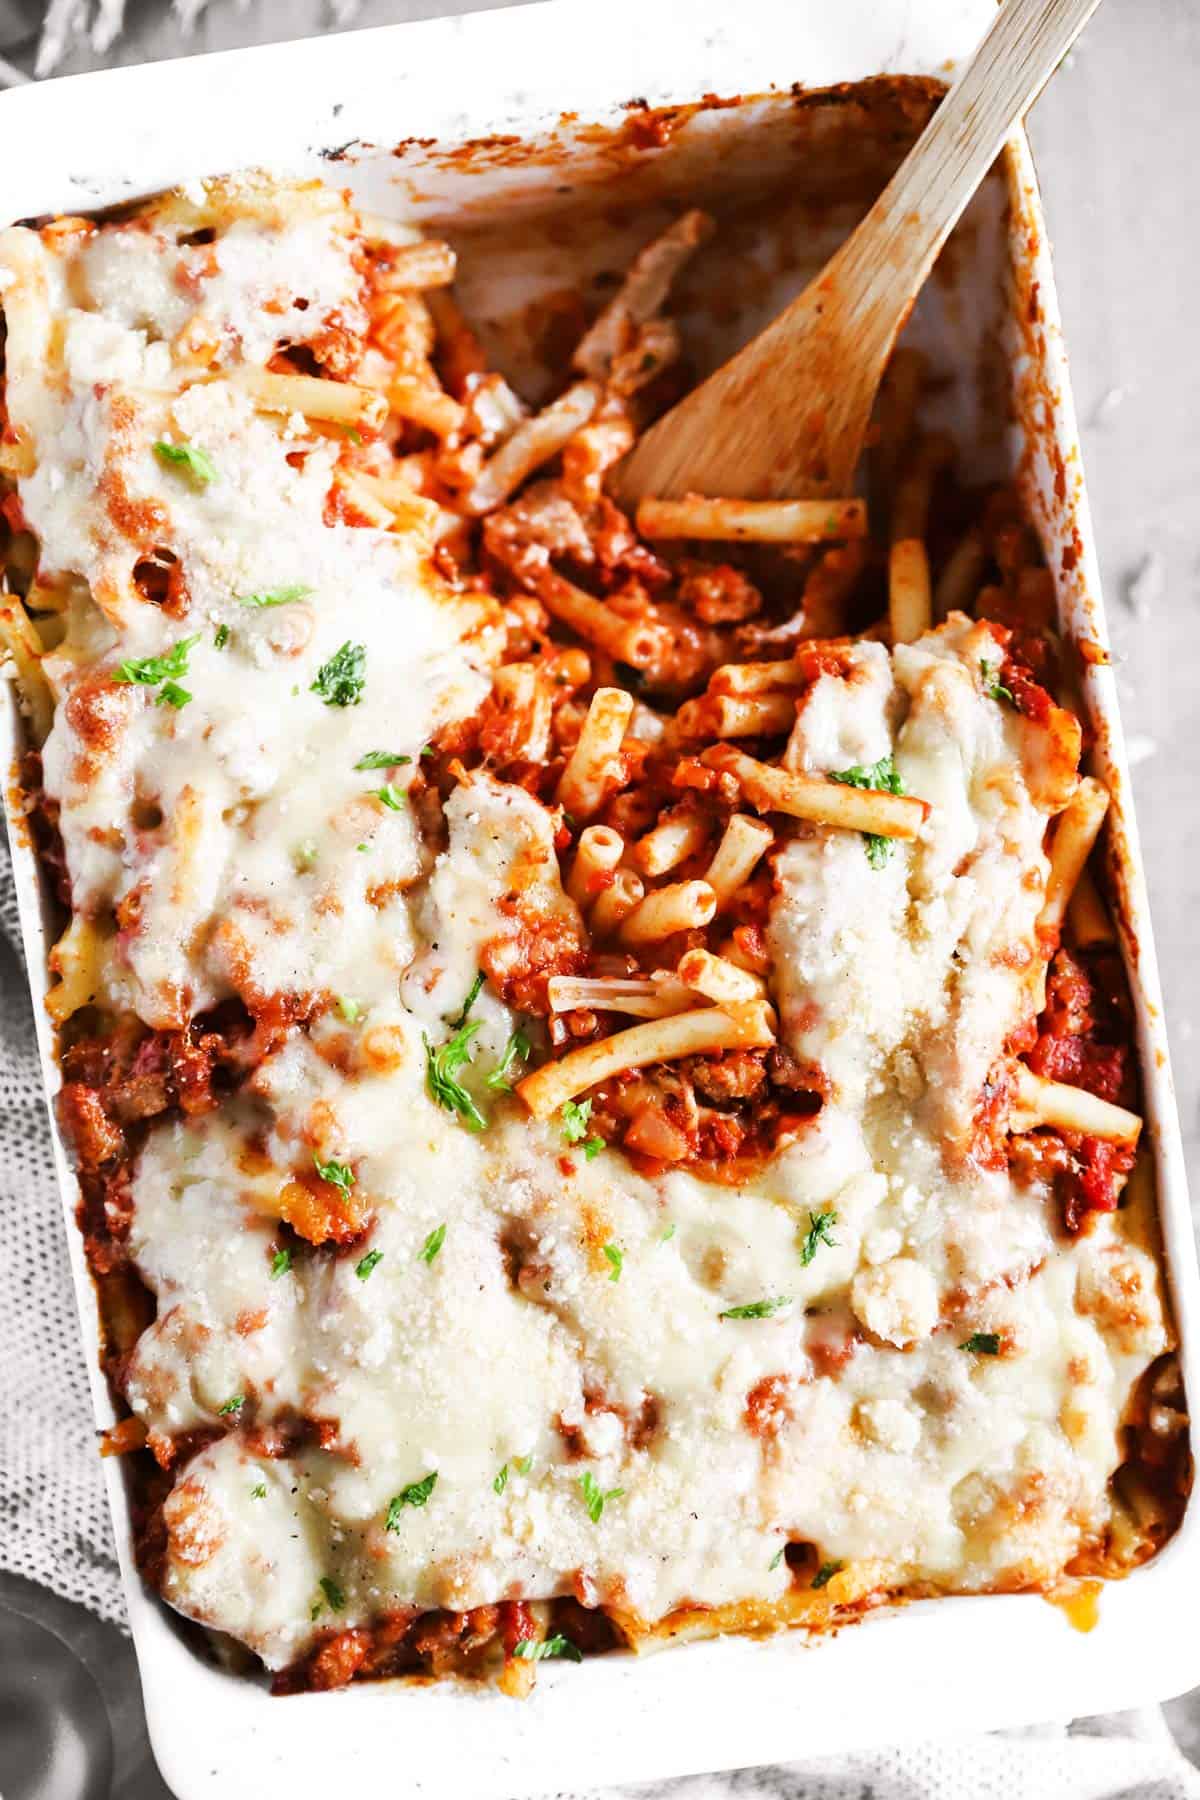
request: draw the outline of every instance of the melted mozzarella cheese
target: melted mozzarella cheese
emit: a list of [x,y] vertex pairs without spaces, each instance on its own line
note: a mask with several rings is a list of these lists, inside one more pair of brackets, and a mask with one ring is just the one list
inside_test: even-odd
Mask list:
[[[134,1170],[129,1250],[158,1307],[129,1360],[128,1399],[157,1439],[224,1428],[184,1469],[164,1509],[166,1598],[282,1667],[333,1621],[351,1626],[401,1606],[467,1608],[513,1597],[572,1593],[656,1620],[675,1608],[781,1595],[790,1576],[775,1554],[786,1537],[812,1540],[825,1558],[875,1561],[886,1579],[968,1590],[1049,1579],[1106,1525],[1119,1426],[1134,1381],[1169,1340],[1156,1268],[1111,1217],[1070,1245],[1054,1237],[1047,1193],[972,1158],[973,1121],[988,1071],[1035,1002],[1045,826],[1069,779],[1025,721],[987,696],[978,671],[995,641],[960,618],[909,647],[863,644],[805,694],[786,758],[792,768],[833,773],[891,755],[907,789],[931,803],[923,834],[876,863],[857,834],[802,828],[775,853],[770,980],[786,1047],[829,1077],[829,1100],[803,1136],[737,1189],[708,1185],[677,1169],[649,1179],[614,1151],[586,1160],[488,1081],[517,1019],[485,988],[462,1082],[490,1119],[481,1133],[433,1101],[426,1062],[448,1038],[483,956],[533,919],[579,928],[559,880],[552,815],[526,791],[477,775],[448,800],[446,848],[430,856],[409,812],[372,795],[386,777],[354,769],[370,750],[413,758],[438,724],[473,712],[488,684],[468,641],[472,624],[406,537],[324,522],[335,447],[296,418],[281,426],[256,414],[234,381],[180,383],[166,342],[201,315],[228,370],[358,313],[357,271],[345,231],[324,215],[283,230],[260,216],[195,247],[121,227],[50,256],[28,233],[9,253],[62,322],[63,366],[52,382],[10,350],[9,409],[39,450],[20,496],[48,567],[89,584],[49,667],[60,705],[44,758],[79,911],[123,918],[105,969],[106,998],[155,1026],[177,1025],[224,996],[330,995],[351,1003],[288,1035],[217,1114],[158,1124]],[[311,1178],[314,1158],[346,1167],[365,1225],[353,1243],[314,1247],[282,1233],[287,1186]],[[181,710],[110,677],[120,659],[156,655],[193,633]],[[170,618],[137,593],[138,518],[180,562],[188,609]],[[365,646],[365,689],[353,706],[326,706],[311,683],[344,642]],[[218,473],[199,489],[152,450],[160,440],[198,444]],[[306,590],[277,608],[238,603],[282,586]],[[834,1219],[807,1262],[800,1252],[819,1212]],[[976,1331],[1002,1339],[996,1358],[963,1348]],[[580,1483],[586,1472],[608,1498],[595,1518]],[[424,1505],[403,1497],[436,1475]]]

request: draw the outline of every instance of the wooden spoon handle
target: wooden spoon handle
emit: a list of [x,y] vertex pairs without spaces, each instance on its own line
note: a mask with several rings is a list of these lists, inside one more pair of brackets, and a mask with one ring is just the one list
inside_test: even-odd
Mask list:
[[[1012,130],[1032,104],[1098,5],[1100,0],[1006,0],[960,81],[951,89],[918,142],[845,248],[859,247],[854,259],[866,280],[883,236],[894,246],[886,285],[897,299],[916,292],[926,279],[936,256]],[[843,274],[847,299],[852,285],[849,256]],[[900,265],[910,273],[899,278]]]

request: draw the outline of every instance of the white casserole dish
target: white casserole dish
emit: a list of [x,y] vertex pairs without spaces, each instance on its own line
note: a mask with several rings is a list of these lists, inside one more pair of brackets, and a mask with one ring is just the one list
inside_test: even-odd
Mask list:
[[[697,179],[751,192],[789,137],[777,127],[793,81],[809,90],[882,73],[948,76],[986,28],[994,0],[758,0],[691,0],[619,0],[597,15],[562,2],[76,79],[4,96],[5,141],[22,151],[0,158],[0,220],[105,206],[193,177],[254,165],[349,182],[373,208],[457,220],[467,307],[486,290],[489,315],[563,283],[563,263],[619,266],[649,230],[654,188],[691,195]],[[453,1685],[372,1685],[275,1701],[255,1681],[218,1672],[140,1582],[133,1564],[128,1503],[118,1460],[104,1464],[153,1744],[165,1777],[181,1799],[259,1800],[285,1783],[294,1800],[339,1788],[463,1797],[537,1793],[829,1753],[851,1746],[1125,1707],[1164,1697],[1200,1681],[1200,1654],[1176,1597],[1200,1576],[1200,1520],[1194,1503],[1162,1556],[1102,1594],[1099,1626],[1086,1637],[1037,1596],[966,1598],[915,1604],[809,1649],[797,1637],[707,1642],[646,1659],[610,1655],[579,1669],[547,1667],[526,1704]],[[1063,629],[1105,643],[1097,570],[1043,224],[1028,147],[1020,136],[967,221],[946,275],[931,286],[910,328],[953,380],[939,404],[981,475],[1017,466],[1058,582]],[[1137,1006],[1146,1100],[1186,1384],[1200,1392],[1200,1293],[1157,975],[1111,669],[1095,665],[1086,677],[1099,773],[1112,789],[1114,878]],[[620,126],[633,93],[655,106],[775,88],[780,98],[770,117],[740,109],[706,111],[665,149],[614,159],[610,145],[565,128],[546,156],[521,164],[508,138],[544,139],[568,107],[586,124]],[[781,283],[758,283],[737,327],[743,336],[821,261],[856,210],[851,204],[806,219]],[[37,871],[27,845],[13,832],[14,863],[48,1090],[58,1086],[43,998],[46,945]],[[592,224],[549,249],[528,226],[567,182],[611,182],[621,180],[600,241]],[[74,1221],[76,1186],[55,1135],[69,1246],[99,1426],[115,1416],[98,1363],[96,1305]],[[391,147],[400,138],[441,140],[438,152],[356,149],[332,166],[320,153],[356,140]],[[10,765],[20,745],[16,704],[0,710],[0,751]],[[522,343],[504,332],[492,336],[520,380]],[[819,193],[831,173],[818,146],[805,164]],[[730,340],[708,319],[704,348],[715,356]],[[986,409],[974,378],[980,361],[992,371]],[[494,141],[462,158],[444,150],[484,136]],[[1007,440],[981,428],[1010,411]]]

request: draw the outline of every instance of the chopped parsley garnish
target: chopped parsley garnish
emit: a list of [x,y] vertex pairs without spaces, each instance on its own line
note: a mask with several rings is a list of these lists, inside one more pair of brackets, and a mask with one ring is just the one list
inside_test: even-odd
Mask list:
[[251,1498],[260,1499],[267,1497],[267,1485],[263,1482],[258,1482],[251,1490]]
[[811,1264],[821,1246],[836,1247],[836,1240],[829,1234],[837,1219],[836,1211],[809,1213],[809,1227],[800,1244],[800,1263],[806,1267]]
[[786,1549],[786,1544],[779,1547],[768,1565],[768,1572],[773,1572],[779,1567],[784,1557]]
[[961,1349],[977,1354],[991,1356],[999,1355],[1001,1347],[1001,1334],[988,1332],[974,1332],[960,1345]]
[[407,803],[407,797],[404,791],[395,787],[391,782],[387,782],[379,790],[373,790],[374,796],[388,809],[397,812],[402,811]]
[[564,1140],[571,1145],[579,1143],[586,1138],[592,1109],[592,1100],[586,1100],[579,1103],[572,1101],[565,1102],[561,1111],[561,1129]]
[[409,764],[412,760],[409,755],[387,751],[372,751],[361,757],[354,765],[355,771],[376,770]]
[[510,1035],[499,1064],[486,1079],[486,1085],[494,1090],[512,1093],[512,1086],[508,1079],[509,1074],[515,1062],[524,1060],[530,1055],[531,1045],[529,1039],[521,1029],[517,1028]]
[[407,1506],[418,1508],[426,1505],[437,1483],[438,1473],[433,1471],[419,1481],[409,1484],[389,1502],[386,1518],[385,1527],[388,1532],[398,1532],[401,1527],[403,1509]]
[[509,1476],[509,1466],[507,1462],[497,1472],[492,1484],[494,1493],[501,1496],[506,1488]]
[[355,644],[347,640],[319,670],[308,691],[317,693],[326,705],[344,707],[360,703],[365,683],[366,647],[362,644]]
[[370,844],[366,842],[360,842],[355,847],[357,852],[362,853],[367,853],[370,849]]
[[365,1010],[362,1003],[348,996],[338,996],[336,1003],[338,1011],[343,1020],[349,1024],[354,1024],[359,1020]]
[[557,1658],[579,1663],[584,1659],[579,1648],[562,1634],[556,1634],[544,1640],[521,1639],[514,1647],[513,1654],[517,1659],[535,1661]]
[[277,1279],[291,1271],[293,1260],[293,1254],[290,1247],[283,1247],[275,1252],[271,1260],[270,1274],[272,1279]]
[[532,1467],[534,1457],[531,1454],[524,1456],[513,1457],[513,1465],[522,1476],[528,1476]]
[[344,1592],[338,1583],[331,1577],[321,1577],[320,1585],[330,1609],[335,1612],[339,1612],[343,1610],[345,1603]]
[[624,1489],[619,1487],[603,1492],[591,1472],[587,1471],[580,1479],[579,1484],[590,1519],[594,1523],[598,1523],[608,1502],[623,1497]]
[[306,598],[315,591],[309,586],[302,584],[291,584],[272,589],[257,591],[246,595],[236,596],[236,603],[247,608],[264,609],[287,604]]
[[245,1404],[245,1396],[239,1393],[233,1396],[218,1408],[218,1416],[233,1415],[238,1414]]
[[675,1235],[677,1230],[677,1226],[675,1222],[670,1222],[660,1236],[660,1243],[665,1243],[670,1241]]
[[460,1012],[450,1025],[453,1034],[446,1044],[435,1050],[426,1035],[421,1034],[426,1053],[427,1088],[431,1097],[446,1110],[457,1113],[469,1129],[480,1132],[487,1128],[488,1120],[472,1096],[457,1079],[458,1071],[473,1058],[471,1040],[481,1026],[481,1021],[467,1022],[467,1017],[483,985],[484,973],[478,972]]
[[224,648],[228,643],[231,635],[229,625],[222,623],[216,627],[213,642],[215,648],[219,650]]
[[176,711],[189,703],[193,696],[189,690],[173,680],[169,680],[163,683],[155,697],[155,705],[170,704]]
[[174,678],[187,674],[190,649],[200,640],[198,634],[177,641],[165,655],[123,660],[112,677],[115,683],[132,683],[145,686],[155,686],[165,682],[173,682]]
[[989,663],[985,660],[980,660],[980,670],[986,696],[998,702],[1006,702],[1015,707],[1015,698],[1011,690],[1000,682],[997,671],[998,665]]
[[446,1224],[442,1223],[428,1234],[418,1258],[430,1266],[438,1255],[444,1243],[447,1229]]
[[197,488],[204,488],[217,478],[217,470],[211,459],[203,449],[186,441],[174,444],[159,440],[153,445],[154,453],[162,463],[180,468]]
[[604,1140],[598,1136],[586,1137],[592,1109],[592,1101],[586,1100],[580,1103],[569,1101],[564,1103],[561,1113],[561,1127],[564,1140],[570,1145],[581,1144],[586,1160],[591,1162],[604,1147]]
[[348,1196],[355,1183],[355,1175],[349,1165],[333,1160],[323,1163],[314,1150],[313,1161],[317,1173],[324,1180],[338,1187]]
[[363,1256],[355,1266],[355,1275],[361,1282],[368,1279],[377,1265],[383,1258],[383,1252],[377,1249],[372,1249]]
[[426,745],[421,748],[419,754],[422,759],[428,759],[434,757],[435,751],[432,745]]
[[813,1578],[812,1589],[819,1589],[825,1587],[844,1567],[843,1561],[829,1561],[822,1564]]
[[748,1320],[768,1318],[791,1304],[793,1299],[789,1296],[773,1297],[724,1310],[717,1316],[722,1320]]
[[[881,791],[900,796],[907,792],[902,779],[895,767],[893,756],[889,753],[870,766],[854,765],[843,771],[830,773],[828,778],[833,782],[861,789]],[[885,865],[891,853],[892,841],[888,837],[873,833],[862,833],[870,867],[878,869]]]
[[602,1253],[610,1265],[609,1282],[617,1282],[620,1278],[623,1266],[623,1251],[616,1243],[606,1243],[602,1248]]
[[485,975],[483,971],[478,971],[469,990],[460,1012],[449,1022],[451,1031],[457,1031],[465,1024],[483,987],[485,980]]

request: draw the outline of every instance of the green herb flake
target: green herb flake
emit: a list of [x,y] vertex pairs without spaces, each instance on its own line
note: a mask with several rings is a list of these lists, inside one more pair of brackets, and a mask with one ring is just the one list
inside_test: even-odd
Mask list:
[[496,1474],[492,1482],[493,1492],[498,1496],[503,1494],[507,1486],[509,1475],[509,1466],[506,1462]]
[[131,683],[147,686],[155,686],[188,673],[188,659],[191,648],[200,641],[198,634],[177,641],[165,655],[123,660],[112,677],[115,683]]
[[330,1609],[334,1612],[341,1612],[345,1605],[345,1595],[339,1584],[332,1577],[321,1577],[320,1585]]
[[309,691],[317,693],[325,704],[342,708],[358,704],[361,700],[365,682],[366,646],[347,640],[326,663],[319,668]]
[[313,1163],[317,1173],[322,1179],[339,1188],[348,1196],[355,1183],[355,1176],[351,1167],[347,1164],[332,1160],[323,1163],[314,1150],[313,1155]]
[[349,1024],[355,1024],[362,1017],[365,1010],[361,1002],[348,996],[338,996],[336,1003],[337,1009],[342,1019]]
[[1015,698],[1012,691],[998,679],[998,665],[989,663],[985,660],[980,660],[980,670],[985,695],[997,702],[1006,702],[1015,707]]
[[428,759],[433,758],[436,753],[432,745],[426,745],[421,748],[419,754],[422,759]]
[[582,1147],[585,1158],[590,1164],[605,1146],[605,1140],[598,1136],[593,1136],[584,1142]]
[[190,691],[175,681],[167,680],[161,687],[155,697],[155,704],[160,706],[164,704],[170,704],[174,709],[179,710],[190,702],[193,697]]
[[230,639],[230,629],[227,624],[221,623],[215,629],[213,643],[215,649],[220,650],[226,647]]
[[528,1476],[531,1470],[534,1461],[533,1454],[513,1458],[513,1465],[522,1476]]
[[964,1350],[978,1355],[995,1356],[1000,1355],[1001,1345],[1000,1333],[983,1332],[974,1332],[959,1347]]
[[562,1659],[581,1664],[583,1657],[579,1648],[561,1633],[540,1641],[527,1639],[519,1640],[512,1651],[515,1658],[534,1662],[550,1659]]
[[468,992],[460,1011],[449,1023],[451,1031],[457,1031],[465,1024],[484,985],[485,975],[483,971],[478,971]]
[[383,1257],[383,1252],[377,1249],[372,1249],[363,1256],[355,1266],[355,1276],[361,1281],[367,1280]]
[[236,604],[253,609],[267,609],[295,602],[310,596],[314,590],[309,586],[302,584],[291,584],[272,589],[256,591],[249,594],[236,596]]
[[623,1251],[616,1243],[606,1243],[602,1248],[602,1253],[610,1265],[609,1281],[614,1283],[620,1280],[623,1267]]
[[387,751],[373,751],[365,754],[354,765],[355,771],[371,771],[411,764],[411,757],[406,754]]
[[[893,756],[889,753],[872,765],[854,765],[842,771],[829,773],[828,779],[836,783],[861,789],[886,792],[901,797],[907,793],[902,777],[896,769]],[[885,836],[873,833],[863,833],[865,852],[872,869],[881,869],[888,861],[892,848],[892,840]]]
[[792,1296],[780,1296],[765,1299],[724,1310],[717,1316],[722,1320],[751,1320],[769,1318],[792,1303]]
[[835,1211],[809,1213],[809,1227],[800,1244],[800,1265],[807,1267],[812,1263],[821,1246],[836,1247],[836,1241],[831,1234],[832,1227],[836,1224],[837,1216]]
[[516,1062],[526,1060],[530,1054],[531,1046],[529,1039],[521,1029],[517,1028],[512,1033],[507,1042],[499,1065],[486,1077],[486,1086],[497,1091],[511,1093],[513,1089],[508,1077]]
[[245,1405],[245,1396],[239,1393],[233,1396],[218,1408],[218,1416],[237,1415]]
[[380,789],[371,791],[381,804],[391,811],[398,812],[402,811],[407,803],[407,797],[404,790],[396,788],[391,782],[387,782]]
[[270,1268],[270,1275],[272,1279],[277,1279],[290,1272],[293,1265],[293,1254],[291,1248],[286,1246],[277,1250],[273,1255]]
[[768,1565],[768,1572],[773,1572],[779,1567],[783,1560],[786,1549],[786,1544],[780,1546],[772,1558]]
[[624,1489],[619,1487],[603,1492],[591,1472],[587,1470],[578,1482],[589,1517],[594,1524],[599,1522],[607,1503],[623,1497]]
[[481,1021],[466,1021],[486,978],[482,971],[477,974],[458,1015],[450,1024],[452,1035],[446,1043],[436,1050],[423,1032],[422,1039],[425,1048],[427,1089],[432,1099],[446,1110],[457,1113],[469,1130],[480,1132],[487,1128],[488,1120],[472,1096],[457,1079],[458,1071],[472,1060],[472,1038],[481,1027]]
[[407,1507],[421,1508],[426,1505],[438,1480],[438,1471],[432,1471],[420,1481],[409,1484],[389,1502],[385,1524],[387,1532],[398,1532],[401,1528],[403,1509]]
[[429,1233],[419,1254],[419,1260],[424,1261],[428,1266],[432,1264],[441,1250],[445,1240],[447,1227],[443,1222]]
[[560,1114],[562,1137],[569,1146],[580,1143],[586,1139],[592,1111],[592,1100],[580,1102],[568,1101],[564,1103]]
[[674,1222],[670,1222],[660,1236],[659,1242],[664,1244],[668,1242],[676,1235],[678,1225]]
[[814,1576],[811,1585],[814,1590],[824,1588],[843,1569],[844,1564],[841,1560],[824,1562]]
[[267,1487],[265,1482],[258,1482],[251,1490],[251,1498],[260,1499],[267,1497]]
[[179,468],[198,489],[203,489],[217,478],[217,469],[208,454],[198,446],[186,441],[174,444],[159,440],[153,444],[154,453],[162,464]]
[[369,843],[365,842],[360,842],[355,847],[357,852],[362,853],[368,853],[371,847]]

